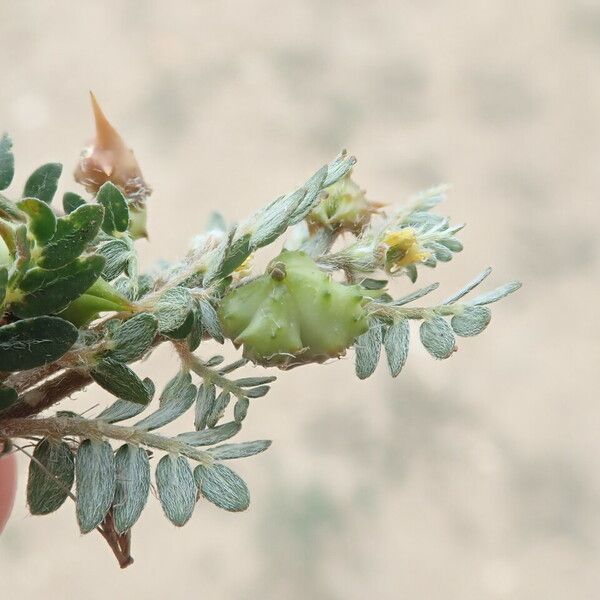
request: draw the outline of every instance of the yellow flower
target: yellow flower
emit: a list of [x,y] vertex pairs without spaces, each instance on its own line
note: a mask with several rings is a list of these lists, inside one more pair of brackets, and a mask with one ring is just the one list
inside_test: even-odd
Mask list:
[[382,240],[387,249],[385,257],[386,269],[393,273],[406,266],[422,262],[430,256],[430,253],[420,246],[415,230],[411,228],[407,228],[387,233]]

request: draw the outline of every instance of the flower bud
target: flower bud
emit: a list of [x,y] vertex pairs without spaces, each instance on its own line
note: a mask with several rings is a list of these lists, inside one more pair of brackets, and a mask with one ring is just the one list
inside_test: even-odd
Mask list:
[[[92,92],[91,97],[96,129],[96,136],[92,143],[82,151],[74,173],[75,180],[83,185],[89,193],[95,194],[104,183],[110,181],[117,186],[130,201],[141,202],[153,191],[145,182],[140,168],[131,149],[127,147],[120,135],[109,122],[102,111]],[[145,226],[137,227],[139,235]],[[142,207],[138,206],[139,213]]]
[[325,190],[325,196],[320,202],[309,214],[307,218],[311,231],[321,227],[326,227],[335,231],[350,231],[357,236],[370,221],[372,214],[378,211],[382,204],[367,200],[364,192],[351,178],[351,171],[348,174]]
[[222,301],[219,314],[224,333],[238,346],[243,345],[243,355],[256,363],[266,366],[277,366],[283,369],[311,362],[322,362],[328,359],[341,356],[367,328],[367,320],[363,305],[364,298],[359,286],[338,283],[320,269],[311,258],[302,252],[284,250],[269,266],[265,274],[229,292]]

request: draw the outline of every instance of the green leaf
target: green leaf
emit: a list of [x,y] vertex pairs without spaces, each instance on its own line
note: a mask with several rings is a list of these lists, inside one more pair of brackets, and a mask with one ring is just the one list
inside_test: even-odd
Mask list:
[[5,219],[9,221],[18,222],[23,222],[25,219],[23,214],[16,206],[16,204],[1,194],[0,195],[0,217]]
[[113,359],[122,362],[130,362],[143,356],[150,348],[156,335],[158,327],[157,319],[151,313],[139,313],[128,320],[118,327],[112,337],[112,341],[115,347],[111,350],[110,355]]
[[249,491],[244,481],[233,471],[224,465],[220,464],[216,464],[211,467],[206,467],[202,465],[197,466],[194,472],[194,476],[201,494],[208,500],[220,508],[230,511],[242,511],[248,508],[250,500]]
[[116,482],[116,474],[113,451],[109,443],[105,441],[94,441],[86,439],[81,444],[77,453],[76,462],[76,482],[77,500],[76,513],[81,532],[85,534],[93,530],[102,522],[111,506],[115,494]]
[[19,285],[21,298],[10,305],[14,313],[22,317],[27,317],[58,312],[86,291],[98,278],[104,265],[104,258],[95,255],[78,259],[59,269],[53,270],[47,270],[40,268],[31,269],[25,274]]
[[197,489],[192,471],[187,460],[181,456],[166,455],[159,462],[156,469],[156,482],[159,498],[165,514],[172,523],[177,526],[183,526],[191,517],[196,503]]
[[405,267],[405,271],[407,275],[412,283],[415,283],[418,277],[418,271],[415,265],[409,265]]
[[375,320],[371,323],[368,331],[357,338],[355,345],[356,359],[355,363],[357,376],[361,379],[365,379],[372,375],[375,370],[379,360],[383,336],[383,328],[380,322]]
[[224,278],[230,274],[241,265],[251,252],[251,247],[250,243],[251,235],[247,234],[234,241],[227,251],[226,256],[220,267],[219,272],[215,274],[214,278]]
[[158,320],[158,328],[161,333],[166,333],[176,331],[185,324],[192,310],[193,305],[191,295],[188,289],[180,287],[176,287],[168,290],[158,299],[155,309],[155,315]]
[[8,282],[8,269],[2,266],[0,269],[0,308],[4,303],[5,301]]
[[196,401],[195,416],[195,421],[194,425],[197,430],[203,430],[206,426],[208,416],[211,412],[216,399],[216,389],[214,385],[203,383],[198,390]]
[[6,386],[0,383],[0,412],[16,403],[18,399],[18,395],[16,391],[12,388]]
[[466,306],[461,312],[453,316],[451,320],[451,327],[457,335],[464,337],[474,336],[482,332],[487,326],[491,319],[491,310],[486,306]]
[[119,290],[114,286],[105,281],[101,276],[95,281],[91,287],[86,290],[86,294],[101,298],[120,306],[122,310],[131,310],[132,305],[128,298]]
[[209,449],[209,451],[215,460],[225,460],[249,457],[262,452],[269,448],[272,442],[269,440],[259,440],[235,444],[225,444]]
[[171,422],[183,414],[191,407],[195,400],[197,391],[196,386],[190,383],[173,394],[169,394],[165,399],[165,394],[161,395],[161,402],[159,408],[154,412],[135,424],[136,428],[148,431],[162,427]]
[[193,320],[191,328],[189,333],[187,337],[187,343],[189,348],[192,352],[196,350],[199,346],[201,342],[203,334],[203,328],[201,316],[201,313],[198,307],[193,308]]
[[107,281],[111,281],[121,274],[127,268],[129,260],[132,256],[132,250],[123,240],[113,239],[103,244],[97,248],[96,252],[107,260],[102,275]]
[[29,219],[29,230],[33,237],[39,245],[43,246],[54,236],[56,229],[56,218],[50,207],[44,202],[35,198],[27,198],[17,203],[18,208],[28,215]]
[[455,339],[451,328],[444,318],[437,315],[423,322],[420,327],[420,336],[422,344],[430,354],[436,358],[441,359],[447,358],[454,352],[455,346]]
[[182,340],[186,338],[191,332],[195,319],[194,312],[190,311],[187,316],[184,322],[177,328],[173,330],[168,331],[164,331],[163,334],[171,339],[178,340]]
[[78,208],[67,216],[58,219],[56,225],[56,233],[50,242],[45,246],[38,261],[39,266],[46,269],[57,269],[64,266],[82,254],[90,242],[94,240],[99,231],[103,216],[103,210],[101,206],[87,204]]
[[378,280],[370,278],[366,278],[360,281],[360,285],[364,288],[368,290],[377,291],[386,288],[388,284],[388,280]]
[[[146,409],[148,405],[144,405],[126,400],[122,399],[117,399],[114,403],[101,412],[96,418],[109,423],[115,423],[135,417]],[[145,378],[143,382],[151,399],[154,395],[154,384],[149,378]]]
[[82,327],[88,324],[98,316],[100,312],[112,312],[122,310],[121,306],[105,299],[85,293],[67,305],[67,308],[58,313],[59,316],[69,321],[78,327]]
[[14,157],[12,151],[12,141],[8,135],[5,132],[0,138],[0,190],[6,189],[12,181],[14,174]]
[[410,339],[410,329],[408,319],[402,319],[389,327],[384,336],[384,347],[386,351],[387,359],[391,375],[395,377],[400,373],[407,359]]
[[63,355],[73,346],[78,336],[78,330],[69,322],[57,317],[45,316],[20,320],[0,327],[0,371],[17,371],[31,369],[55,361]]
[[27,487],[27,500],[30,511],[33,515],[45,515],[53,512],[61,506],[68,496],[74,481],[74,458],[71,449],[65,442],[52,440],[44,438],[37,445],[33,453],[33,458],[29,465],[29,473]]
[[129,211],[126,199],[118,188],[111,182],[106,182],[101,186],[96,197],[96,201],[105,207],[102,229],[111,236],[116,232],[126,232],[129,222]]
[[73,192],[66,192],[63,196],[62,205],[63,203],[63,208],[66,214],[69,214],[73,212],[78,208],[86,204],[85,199]]
[[23,193],[23,197],[28,198],[36,198],[47,203],[51,202],[57,189],[58,181],[62,172],[62,165],[59,163],[49,163],[41,166],[32,173],[26,182]]
[[206,429],[202,431],[186,432],[178,435],[176,439],[192,446],[203,446],[215,444],[226,440],[237,434],[241,430],[241,425],[234,421],[217,426],[211,429]]
[[150,486],[150,465],[147,452],[142,448],[129,444],[123,444],[115,454],[116,480],[116,487],[113,505],[113,516],[116,531],[121,534],[129,530],[135,524],[142,512],[147,500]]
[[107,357],[99,360],[90,373],[93,379],[102,387],[118,398],[145,405],[149,404],[150,396],[146,387],[137,375],[128,367],[124,364]]

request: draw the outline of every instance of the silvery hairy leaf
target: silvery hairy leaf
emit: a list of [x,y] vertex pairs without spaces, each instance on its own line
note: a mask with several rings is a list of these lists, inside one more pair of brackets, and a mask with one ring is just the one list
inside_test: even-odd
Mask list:
[[443,359],[447,358],[454,352],[455,346],[455,339],[451,328],[444,318],[437,315],[421,323],[420,329],[420,336],[422,344],[431,355],[439,359]]
[[328,166],[324,165],[304,184],[305,194],[300,202],[291,216],[289,223],[289,226],[295,225],[304,219],[312,209],[317,202],[319,194],[323,188],[323,185],[328,172]]
[[434,283],[430,285],[420,289],[394,301],[391,303],[395,306],[402,306],[409,303],[421,298],[435,290],[439,287],[439,283]]
[[490,275],[493,270],[489,267],[475,277],[475,278],[454,294],[445,300],[443,304],[447,305],[452,304],[466,295],[476,287]]
[[78,450],[76,458],[76,465],[77,517],[81,533],[87,533],[97,527],[103,520],[111,506],[114,497],[116,482],[116,475],[113,452],[109,443],[104,441],[94,441],[87,439],[82,442]]
[[495,302],[505,297],[519,289],[521,286],[521,282],[511,282],[500,287],[492,291],[479,296],[469,301],[469,304],[474,305],[483,305]]
[[225,444],[212,448],[208,450],[215,460],[225,460],[249,457],[262,452],[269,448],[272,442],[269,440],[258,440],[256,441],[246,442],[234,444]]
[[[137,403],[122,399],[117,399],[114,403],[101,412],[96,418],[109,423],[115,423],[135,417],[146,409],[147,405]],[[148,391],[149,397],[151,400],[154,395],[154,383],[148,378],[144,378],[143,383]]]
[[224,339],[217,313],[211,303],[206,300],[201,300],[199,303],[201,314],[202,324],[204,329],[208,335],[221,344],[224,343]]
[[239,387],[249,387],[260,386],[266,384],[272,383],[276,380],[276,376],[264,376],[260,377],[248,377],[237,379],[232,382]]
[[344,149],[336,158],[333,162],[328,165],[327,175],[321,186],[325,188],[330,186],[342,178],[352,169],[356,162],[356,158],[352,156],[348,157]]
[[206,423],[209,428],[213,428],[223,415],[225,410],[229,403],[231,396],[230,392],[223,390],[217,397],[211,409],[211,410],[207,416]]
[[425,246],[433,251],[437,260],[443,262],[449,262],[453,257],[452,251],[442,244],[435,242],[430,242]]
[[150,465],[147,453],[144,449],[128,443],[121,446],[115,454],[116,486],[113,504],[113,515],[115,528],[118,533],[123,533],[129,530],[135,524],[142,512],[147,500],[150,486]]
[[179,393],[171,396],[167,400],[163,399],[159,408],[154,412],[135,424],[136,428],[143,429],[148,431],[159,428],[173,421],[183,414],[191,407],[195,400],[197,391],[195,385],[190,384]]
[[240,431],[241,425],[235,421],[223,424],[210,429],[206,429],[199,431],[181,433],[177,437],[178,440],[192,446],[202,446],[215,444],[228,439],[232,437]]
[[248,398],[243,397],[239,398],[234,406],[234,418],[237,423],[241,423],[246,417],[249,406],[249,402]]
[[410,329],[408,319],[402,319],[391,325],[386,331],[383,344],[386,351],[387,359],[391,375],[395,377],[400,373],[407,359],[410,339]]
[[112,336],[112,342],[114,346],[110,353],[111,357],[120,362],[130,362],[142,357],[151,347],[157,333],[158,327],[157,319],[151,313],[140,313],[135,315],[120,325]]
[[175,526],[182,526],[191,518],[196,502],[197,488],[192,471],[187,460],[181,456],[166,455],[159,462],[156,469],[156,482],[159,499],[167,517]]
[[368,331],[357,338],[355,345],[355,353],[356,359],[355,361],[356,373],[359,379],[365,379],[372,375],[376,368],[380,355],[383,336],[383,330],[382,325],[378,320],[373,320],[370,324]]
[[214,384],[205,384],[205,383],[199,386],[196,400],[195,419],[194,425],[197,431],[205,428],[208,416],[211,412],[216,398],[216,390]]
[[306,194],[306,189],[300,188],[292,193],[277,199],[264,209],[255,217],[257,221],[253,233],[251,234],[250,245],[252,249],[260,248],[269,244],[276,240],[286,230],[290,223],[293,214],[296,210]]
[[463,337],[474,336],[482,332],[487,326],[491,319],[491,310],[486,306],[474,306],[466,305],[462,311],[454,315],[451,320],[451,324],[452,328],[456,334]]
[[158,327],[160,332],[168,333],[176,330],[183,325],[191,312],[193,307],[192,297],[188,289],[180,287],[175,287],[168,290],[158,299],[154,313],[158,321]]
[[202,465],[197,466],[193,473],[201,494],[208,500],[220,508],[230,511],[242,511],[248,508],[250,500],[249,491],[244,481],[233,471],[224,465],[217,463],[210,467],[206,467]]

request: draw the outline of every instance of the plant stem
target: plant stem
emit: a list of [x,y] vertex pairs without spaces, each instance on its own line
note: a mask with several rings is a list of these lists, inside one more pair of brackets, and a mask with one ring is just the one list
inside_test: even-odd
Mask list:
[[65,372],[33,389],[32,389],[21,395],[20,400],[16,403],[8,408],[0,414],[0,426],[7,419],[29,417],[37,414],[83,388],[92,382],[92,378],[87,371],[72,369]]
[[174,346],[180,357],[183,364],[187,369],[191,370],[202,378],[205,383],[211,383],[239,398],[244,397],[246,394],[244,390],[222,375],[217,371],[209,367],[200,359],[191,352],[185,343],[174,342]]
[[402,318],[413,319],[425,319],[434,315],[445,316],[450,316],[455,314],[460,311],[463,305],[458,304],[442,305],[430,307],[414,307],[396,306],[392,304],[386,304],[378,302],[370,302],[365,306],[365,310],[371,315],[377,315],[394,319]]
[[61,438],[70,435],[93,439],[109,438],[185,456],[206,466],[212,465],[213,461],[212,457],[209,453],[172,438],[168,438],[132,427],[121,426],[112,424],[99,420],[93,420],[77,417],[51,417],[41,419],[19,418],[8,419],[0,421],[0,438],[19,438],[31,435]]

